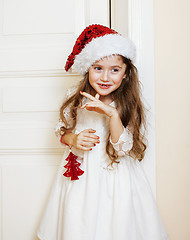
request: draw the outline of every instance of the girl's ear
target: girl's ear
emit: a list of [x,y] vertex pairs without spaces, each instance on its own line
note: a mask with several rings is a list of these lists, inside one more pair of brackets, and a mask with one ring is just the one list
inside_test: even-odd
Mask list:
[[127,67],[129,67],[125,64],[126,65],[125,68],[125,72],[123,76],[123,78],[126,78],[127,74]]
[[123,75],[123,79],[126,78],[127,74],[126,73]]

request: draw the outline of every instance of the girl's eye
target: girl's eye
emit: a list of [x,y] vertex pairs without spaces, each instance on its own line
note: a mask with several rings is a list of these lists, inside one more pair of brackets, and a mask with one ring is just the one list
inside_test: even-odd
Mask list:
[[113,67],[112,72],[118,72],[120,70],[118,68],[114,68]]
[[95,65],[94,69],[99,71],[100,70],[103,68],[97,66],[97,68]]

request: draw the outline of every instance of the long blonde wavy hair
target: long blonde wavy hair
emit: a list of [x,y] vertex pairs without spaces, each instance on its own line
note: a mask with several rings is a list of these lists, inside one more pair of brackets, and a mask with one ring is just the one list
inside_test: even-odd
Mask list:
[[[126,76],[123,80],[119,88],[112,92],[112,98],[114,101],[124,127],[129,127],[133,135],[133,146],[128,155],[140,161],[144,158],[145,150],[146,150],[145,137],[146,124],[145,119],[145,109],[143,104],[141,100],[141,93],[140,82],[138,76],[137,68],[132,64],[131,60],[121,56],[123,61],[126,65]],[[95,95],[95,91],[89,83],[89,76],[88,71],[80,82],[77,89],[74,94],[67,99],[62,105],[60,109],[60,118],[65,125],[60,129],[64,132],[68,130],[73,130],[76,125],[77,113],[77,109],[82,105],[82,101],[83,97],[80,93],[80,91],[86,92]],[[117,153],[114,149],[109,140],[109,135],[108,137],[106,147],[106,151],[108,155],[112,162],[117,162],[118,157]],[[64,115],[64,109],[69,106],[70,108],[70,113],[72,120],[72,126],[70,126],[66,119]],[[142,126],[144,134],[142,133]]]

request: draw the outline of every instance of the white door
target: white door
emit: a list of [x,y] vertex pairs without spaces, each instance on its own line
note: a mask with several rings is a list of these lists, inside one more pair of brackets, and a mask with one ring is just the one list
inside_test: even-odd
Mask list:
[[[80,79],[76,73],[64,73],[63,66],[77,36],[85,26],[91,23],[99,23],[109,26],[109,0],[32,0],[0,0],[0,191],[1,195],[0,202],[0,231],[2,240],[34,240],[36,232],[50,189],[57,168],[61,158],[63,149],[56,139],[54,132],[54,127],[58,117],[58,111],[67,88]],[[128,34],[137,44],[141,58],[139,62],[140,68],[144,62],[142,53],[145,45],[138,45],[139,37],[144,36],[139,29],[141,16],[137,19],[135,13],[139,16],[138,11],[144,12],[139,0],[128,1],[124,0],[112,1],[112,26],[124,34]],[[147,169],[150,180],[154,178],[154,160]],[[125,15],[121,18],[120,10]],[[148,152],[154,154],[154,149]],[[142,79],[147,76],[142,74]],[[147,89],[145,80],[145,90]]]
[[67,88],[80,78],[75,74],[66,74],[63,69],[66,58],[71,50],[77,36],[86,25],[97,22],[108,25],[109,21],[108,0],[87,1],[83,0],[32,0],[0,0],[0,113],[0,182],[1,199],[0,197],[1,216],[0,220],[1,236],[1,240],[34,240],[36,232],[55,173],[60,160],[63,149],[60,146],[54,134],[54,127],[58,117],[58,110]]

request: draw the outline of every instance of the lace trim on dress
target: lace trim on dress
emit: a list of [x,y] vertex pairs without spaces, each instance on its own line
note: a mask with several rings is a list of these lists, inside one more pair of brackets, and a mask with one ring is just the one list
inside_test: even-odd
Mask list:
[[131,149],[133,145],[133,136],[128,127],[126,127],[123,132],[120,136],[120,137],[117,143],[113,143],[110,136],[109,140],[113,147],[117,152],[118,156],[121,157],[125,156]]

